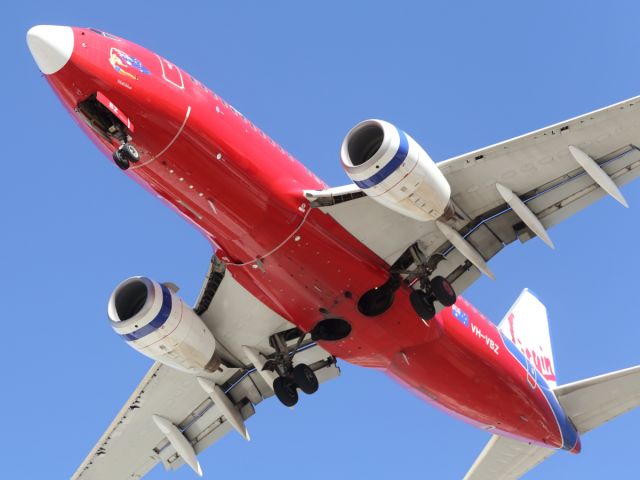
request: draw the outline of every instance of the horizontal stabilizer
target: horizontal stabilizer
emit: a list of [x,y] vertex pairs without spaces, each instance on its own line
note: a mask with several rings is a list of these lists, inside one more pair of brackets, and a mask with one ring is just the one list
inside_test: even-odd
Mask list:
[[640,366],[626,369],[590,378],[561,386],[554,390],[559,402],[580,433],[585,433],[603,424],[620,415],[640,406]]
[[463,480],[516,480],[554,453],[556,450],[543,447],[504,437],[494,435],[478,457]]
[[[588,432],[620,415],[640,406],[640,366],[637,366],[564,385],[553,390],[559,402],[576,427],[580,434]],[[504,437],[494,435],[476,460],[464,479],[469,480],[502,480],[517,479],[553,454],[555,450]]]

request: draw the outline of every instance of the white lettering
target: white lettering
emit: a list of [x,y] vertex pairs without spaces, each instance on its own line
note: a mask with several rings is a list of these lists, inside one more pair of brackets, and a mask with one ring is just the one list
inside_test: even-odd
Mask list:
[[498,356],[499,345],[490,337],[483,333],[481,329],[475,324],[471,324],[471,331],[479,338],[484,340],[487,347],[491,349]]

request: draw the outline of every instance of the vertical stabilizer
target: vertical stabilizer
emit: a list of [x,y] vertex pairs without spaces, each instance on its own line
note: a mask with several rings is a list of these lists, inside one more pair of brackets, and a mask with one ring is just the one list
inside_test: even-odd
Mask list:
[[539,299],[527,289],[524,289],[498,326],[500,330],[527,358],[536,368],[552,389],[556,386],[556,376],[549,331],[547,312],[545,305],[541,303]]

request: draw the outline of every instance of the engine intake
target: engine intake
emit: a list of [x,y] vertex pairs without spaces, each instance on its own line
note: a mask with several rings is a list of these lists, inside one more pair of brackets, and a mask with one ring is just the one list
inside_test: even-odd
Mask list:
[[216,342],[214,336],[200,317],[179,297],[166,286],[145,277],[132,277],[119,284],[111,295],[108,306],[108,313],[112,328],[134,349],[155,360],[177,369],[191,373],[199,373],[216,370],[220,364],[216,352]]
[[341,161],[348,176],[369,196],[379,203],[404,215],[422,221],[436,220],[447,213],[450,202],[451,188],[445,177],[421,146],[407,134],[390,123],[380,120],[373,119],[364,121],[355,126],[346,136],[341,146]]

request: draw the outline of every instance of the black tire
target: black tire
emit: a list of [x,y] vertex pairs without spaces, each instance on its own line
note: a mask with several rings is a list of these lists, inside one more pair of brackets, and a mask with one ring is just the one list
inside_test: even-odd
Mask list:
[[112,157],[116,165],[122,170],[126,170],[130,167],[130,163],[129,159],[123,156],[120,149],[119,149],[115,151],[114,150]]
[[140,155],[135,146],[129,143],[125,143],[120,147],[121,155],[126,158],[132,163],[137,163],[140,159]]
[[352,327],[347,321],[339,318],[325,318],[317,323],[311,331],[311,338],[315,341],[338,341],[344,339],[351,333]]
[[449,281],[445,278],[441,276],[435,276],[431,281],[431,290],[435,297],[443,306],[448,307],[452,305],[456,302],[457,298],[456,294],[452,286]]
[[362,296],[358,302],[358,309],[363,315],[372,317],[380,315],[388,310],[392,306],[395,296],[393,290],[384,286],[375,289],[369,290]]
[[274,380],[273,385],[273,389],[276,396],[282,404],[288,407],[294,406],[298,401],[298,395],[294,381],[290,379],[283,377],[279,377]]
[[410,295],[410,301],[413,307],[416,312],[422,319],[427,320],[432,319],[435,315],[435,308],[432,302],[429,297],[425,292],[417,290],[413,290]]
[[312,369],[308,365],[304,364],[299,364],[294,367],[293,372],[293,378],[297,386],[306,394],[312,394],[316,392],[319,387],[319,383],[316,375]]

